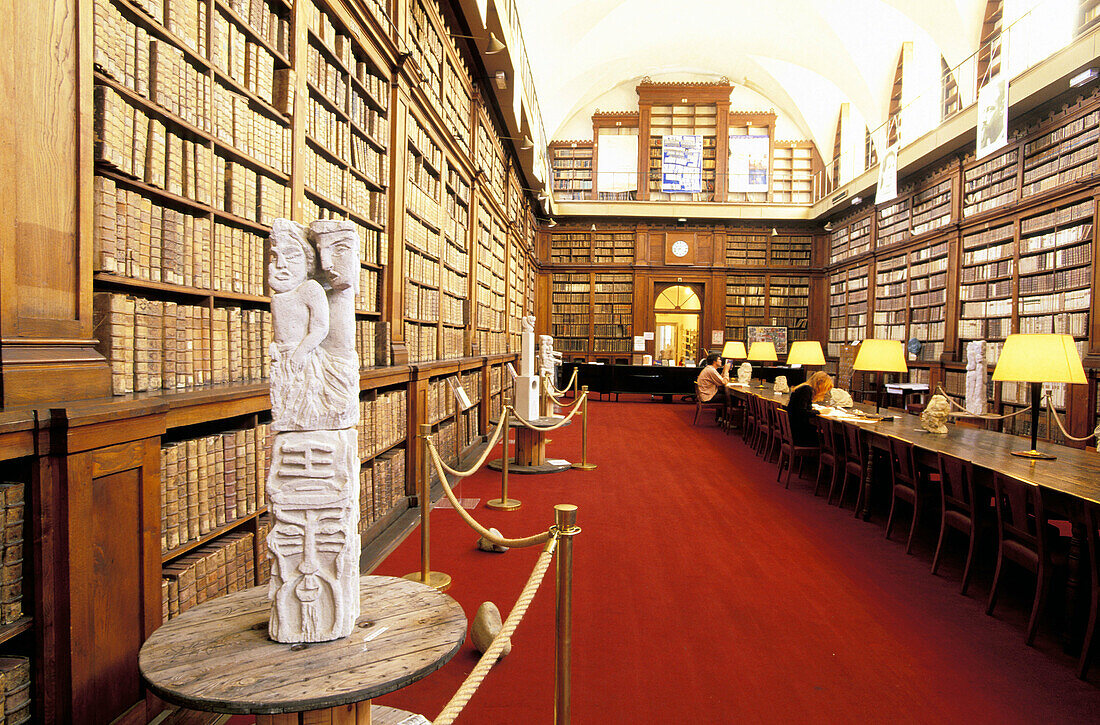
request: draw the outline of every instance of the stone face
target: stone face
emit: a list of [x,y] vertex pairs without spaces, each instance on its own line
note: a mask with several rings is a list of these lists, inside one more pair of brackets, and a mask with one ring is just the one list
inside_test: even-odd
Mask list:
[[265,487],[274,521],[266,543],[273,562],[268,594],[273,602],[268,633],[274,641],[289,643],[328,641],[349,635],[359,614],[359,466],[356,430],[283,432],[276,435],[272,450],[272,464]]
[[850,394],[846,391],[842,389],[834,387],[830,392],[829,405],[833,407],[845,408],[849,408],[853,406],[854,402]]
[[922,428],[930,433],[941,434],[949,433],[946,425],[951,409],[950,403],[944,395],[936,394],[931,397],[920,417]]
[[548,335],[539,335],[539,363],[540,375],[550,375],[552,380],[553,378],[556,365],[560,364],[562,360],[561,353],[555,351],[553,347],[553,338]]
[[787,393],[790,389],[787,383],[786,376],[781,375],[776,377],[773,386],[773,392],[778,394]]
[[[476,650],[484,654],[491,645],[502,626],[502,621],[500,613],[496,605],[491,602],[484,602],[479,606],[471,627],[471,640]],[[502,650],[500,656],[502,658],[511,652],[511,644],[509,640]]]
[[966,386],[965,405],[968,412],[977,415],[986,414],[986,386],[987,382],[986,343],[980,340],[968,342],[966,349],[967,361],[965,382]]
[[[477,544],[477,548],[482,551],[493,553],[503,553],[507,551],[507,547],[501,546],[493,543],[484,537],[479,537]],[[489,530],[491,534],[498,538],[502,538],[501,532],[494,528],[490,528]]]
[[738,369],[737,374],[738,383],[747,384],[751,381],[752,372],[752,368],[751,364],[747,362],[742,362]]
[[528,316],[524,316],[522,319],[522,332],[529,332],[533,334],[535,327],[536,317],[532,315]]

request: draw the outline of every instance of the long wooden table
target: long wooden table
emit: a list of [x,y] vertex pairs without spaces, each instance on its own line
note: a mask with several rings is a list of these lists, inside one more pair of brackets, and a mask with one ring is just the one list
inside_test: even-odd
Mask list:
[[[1068,558],[1067,601],[1067,648],[1079,642],[1071,629],[1080,619],[1076,612],[1081,576],[1081,558],[1086,546],[1085,508],[1087,503],[1100,504],[1100,454],[1040,441],[1038,447],[1057,456],[1057,460],[1036,460],[1011,455],[1012,451],[1027,448],[1030,442],[1024,438],[989,430],[949,426],[948,434],[932,434],[921,428],[919,416],[884,409],[883,414],[895,416],[893,421],[862,421],[843,418],[837,420],[860,428],[868,452],[863,483],[862,508],[855,513],[865,520],[869,519],[875,460],[874,451],[889,451],[889,438],[896,438],[913,444],[917,463],[937,470],[939,453],[973,463],[977,485],[992,489],[992,475],[997,473],[1040,487],[1047,494],[1045,501],[1053,512],[1067,517],[1073,526]],[[785,407],[790,395],[774,393],[768,388],[747,387],[733,383],[728,386],[733,395],[744,398],[751,394]],[[873,406],[857,404],[855,409],[873,415]]]

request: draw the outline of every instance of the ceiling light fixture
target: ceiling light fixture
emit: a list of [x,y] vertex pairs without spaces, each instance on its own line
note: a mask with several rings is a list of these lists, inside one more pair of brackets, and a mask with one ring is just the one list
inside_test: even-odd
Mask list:
[[548,227],[552,228],[557,226],[557,222],[552,218],[550,218],[548,223]]
[[859,204],[862,202],[862,198],[858,196],[856,196],[851,199],[851,204],[854,206]]
[[833,230],[833,226],[830,220],[824,224],[824,227],[823,227],[825,231],[830,232]]
[[771,230],[771,236],[775,237],[780,235],[778,234],[777,228],[773,227]]
[[529,135],[525,135],[522,137],[500,137],[501,140],[522,141],[520,148],[521,151],[533,150],[534,144]]
[[498,90],[507,90],[507,78],[505,72],[502,70],[497,70],[493,77],[494,84]]
[[[499,53],[506,49],[506,46],[490,31],[484,52],[487,56]],[[463,38],[475,40],[485,40],[484,36],[479,36],[455,34],[451,34],[450,38]]]
[[1100,69],[1094,68],[1089,68],[1072,77],[1069,83],[1070,87],[1080,87],[1090,82],[1100,76]]

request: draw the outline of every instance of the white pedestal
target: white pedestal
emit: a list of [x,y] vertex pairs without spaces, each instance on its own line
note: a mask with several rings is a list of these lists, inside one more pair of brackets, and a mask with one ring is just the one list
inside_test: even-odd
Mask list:
[[515,393],[514,406],[518,414],[529,421],[540,418],[539,401],[539,377],[532,375],[520,375],[515,378]]

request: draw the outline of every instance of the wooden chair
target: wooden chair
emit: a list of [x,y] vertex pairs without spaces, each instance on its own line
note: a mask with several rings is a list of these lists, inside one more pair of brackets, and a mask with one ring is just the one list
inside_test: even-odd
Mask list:
[[902,500],[911,505],[913,509],[910,529],[906,545],[906,554],[911,553],[913,537],[919,523],[921,509],[923,502],[921,498],[921,489],[917,471],[912,443],[893,437],[889,437],[892,481],[891,505],[886,528],[886,539],[890,538],[898,501]]
[[709,401],[703,402],[701,398],[698,383],[697,381],[694,386],[695,392],[696,410],[693,425],[697,424],[701,413],[704,409],[715,410],[716,422],[718,422],[718,417],[724,405],[724,399],[719,395],[717,395]]
[[1026,645],[1032,645],[1055,568],[1065,562],[1064,553],[1068,546],[1047,518],[1040,488],[997,473],[994,476],[995,503],[999,544],[996,568],[987,606],[986,613],[992,615],[995,606],[1005,562],[1008,560],[1036,575],[1036,591],[1025,639]]
[[814,494],[816,497],[823,486],[823,474],[826,469],[830,471],[830,481],[829,490],[831,491],[837,476],[838,463],[836,451],[831,429],[832,421],[826,418],[819,417],[817,420],[819,433],[820,447],[817,476],[815,482]]
[[756,407],[754,402],[755,396],[749,395],[744,399],[744,414],[742,426],[742,437],[745,442],[752,446],[755,439],[757,424],[756,411]]
[[1091,502],[1086,505],[1087,546],[1091,570],[1091,591],[1090,608],[1088,622],[1082,645],[1078,671],[1078,678],[1085,679],[1089,668],[1096,637],[1097,620],[1100,615],[1100,505]]
[[840,487],[845,479],[848,460],[846,447],[845,426],[841,422],[822,417],[820,421],[826,426],[822,428],[823,435],[827,434],[831,438],[835,463],[833,475],[827,495],[827,501],[832,502],[834,495],[839,494]]
[[762,398],[754,396],[756,407],[757,428],[754,448],[757,455],[765,455],[772,433],[771,416],[767,404]]
[[854,425],[841,423],[840,426],[843,432],[845,444],[845,469],[843,482],[837,504],[843,507],[843,502],[847,496],[850,482],[854,481],[857,492],[856,503],[856,512],[859,512],[862,499],[862,486],[865,472],[864,448],[860,429]]
[[723,387],[722,392],[725,404],[723,418],[723,427],[728,434],[736,427],[742,427],[744,424],[744,407],[739,399],[732,393],[728,387]]
[[781,434],[778,416],[779,405],[772,401],[764,401],[764,406],[767,412],[769,424],[769,436],[766,447],[764,460],[771,463],[774,455],[775,460],[778,461]]
[[966,594],[970,579],[977,540],[978,508],[975,504],[976,498],[973,467],[971,462],[939,453],[938,460],[941,483],[941,516],[940,531],[931,569],[932,575],[936,574],[948,528],[961,532],[968,538],[968,550],[963,574],[961,594]]
[[799,462],[799,469],[801,478],[806,459],[817,457],[820,449],[816,446],[796,445],[792,436],[788,411],[784,407],[776,405],[775,411],[778,433],[778,438],[780,442],[778,462],[777,482],[782,474],[784,461],[786,461],[786,469],[785,488],[789,488],[790,479],[796,458]]

